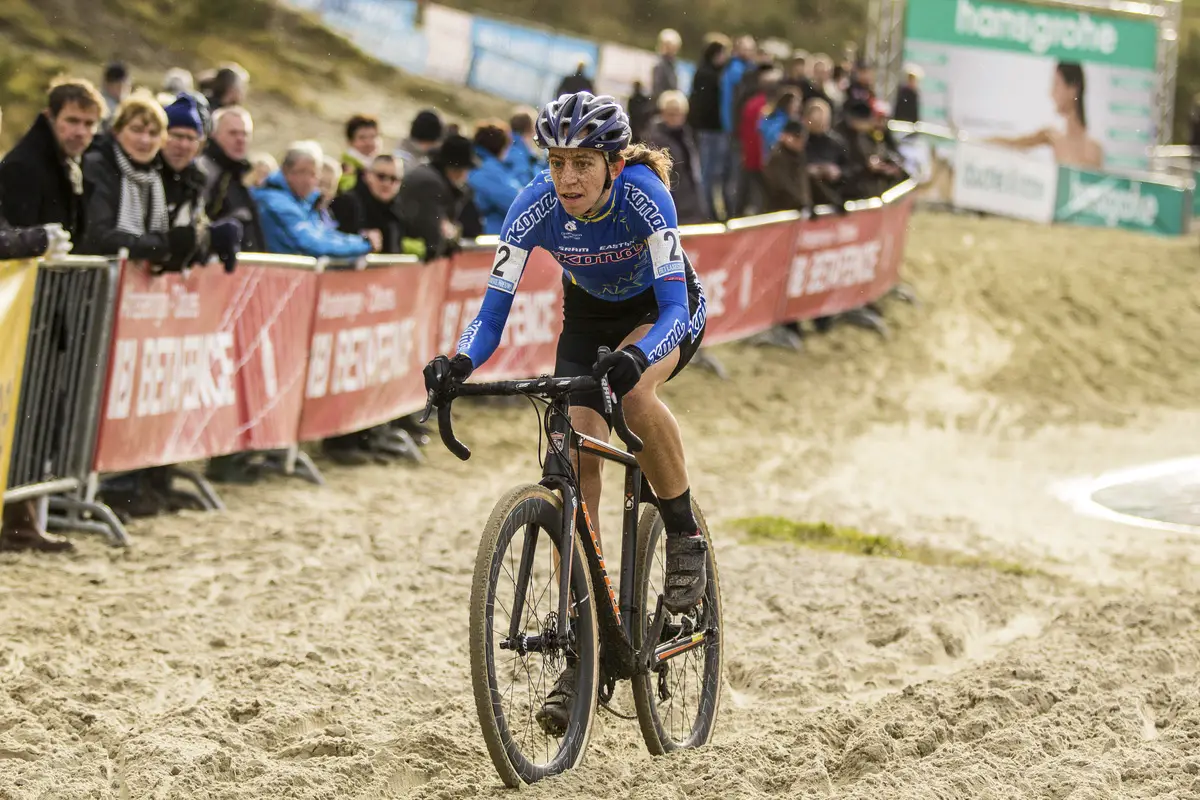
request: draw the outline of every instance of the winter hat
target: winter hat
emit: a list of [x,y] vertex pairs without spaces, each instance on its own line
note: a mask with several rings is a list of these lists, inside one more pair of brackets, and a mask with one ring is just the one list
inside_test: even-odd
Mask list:
[[843,107],[843,113],[847,118],[863,120],[871,118],[873,111],[871,104],[865,100],[857,98],[853,98],[846,101]]
[[440,141],[443,135],[443,122],[436,111],[427,109],[419,112],[413,120],[410,131],[410,138],[416,141],[425,142],[431,142]]
[[443,144],[430,160],[436,165],[445,168],[473,168],[478,166],[478,160],[475,155],[472,142],[461,135],[452,135],[447,137]]
[[205,125],[197,104],[194,98],[187,94],[182,93],[177,96],[176,101],[165,107],[168,122],[167,129],[185,128],[195,131],[198,135],[203,136],[205,132]]

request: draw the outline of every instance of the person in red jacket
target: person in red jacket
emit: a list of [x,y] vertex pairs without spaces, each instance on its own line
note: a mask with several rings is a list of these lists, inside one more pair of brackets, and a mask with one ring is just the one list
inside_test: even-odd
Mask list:
[[765,115],[769,97],[776,91],[783,77],[780,71],[769,66],[764,66],[760,68],[757,89],[746,101],[742,107],[738,121],[738,135],[741,146],[742,160],[742,173],[734,216],[744,216],[759,213],[763,207],[765,192],[762,173],[764,162],[763,144],[759,124]]

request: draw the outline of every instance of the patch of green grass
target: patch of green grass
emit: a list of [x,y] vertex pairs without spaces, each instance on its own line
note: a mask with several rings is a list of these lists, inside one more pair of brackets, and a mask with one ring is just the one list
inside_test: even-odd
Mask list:
[[760,516],[735,520],[733,524],[744,532],[751,540],[788,542],[816,549],[859,555],[902,559],[932,566],[945,566],[969,569],[985,569],[1017,577],[1045,576],[1044,572],[1012,561],[945,550],[927,545],[910,545],[888,536],[867,533],[851,527],[837,526],[822,522],[801,522],[773,516]]

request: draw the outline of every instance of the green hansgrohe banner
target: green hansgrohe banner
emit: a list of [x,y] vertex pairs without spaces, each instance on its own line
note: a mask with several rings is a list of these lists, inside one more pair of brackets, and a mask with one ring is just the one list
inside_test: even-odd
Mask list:
[[993,49],[1088,63],[1099,63],[1139,68],[1154,67],[1157,49],[1157,27],[1156,20],[1094,14],[1087,10],[1064,9],[990,0],[910,0],[906,20],[906,37],[911,40]]
[[1064,167],[1060,167],[1058,174],[1058,188],[1054,221],[1096,227],[1117,228],[1168,235],[1183,235],[1189,220],[1188,191],[1175,186]]

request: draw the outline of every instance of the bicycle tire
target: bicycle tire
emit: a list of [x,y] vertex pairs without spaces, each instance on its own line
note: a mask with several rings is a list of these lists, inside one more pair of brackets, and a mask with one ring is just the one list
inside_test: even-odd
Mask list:
[[576,628],[576,648],[578,655],[578,685],[570,723],[553,758],[543,764],[536,763],[517,745],[504,712],[495,661],[495,648],[499,643],[492,630],[497,584],[504,562],[504,552],[516,533],[530,525],[537,525],[539,547],[544,539],[539,532],[547,533],[555,549],[561,553],[562,517],[560,497],[539,485],[522,485],[508,492],[496,505],[484,529],[477,556],[471,596],[469,632],[473,691],[482,732],[493,764],[507,788],[517,788],[578,766],[584,758],[594,721],[599,675],[599,648],[598,629],[589,573],[583,554],[581,539],[576,535],[571,581],[575,608],[579,609]]
[[[694,721],[686,736],[675,738],[665,730],[659,713],[657,692],[658,672],[633,677],[632,686],[639,726],[649,752],[653,755],[663,755],[677,750],[700,747],[708,743],[714,733],[720,704],[721,672],[723,661],[723,635],[719,578],[712,542],[703,513],[693,500],[693,512],[707,543],[707,583],[704,600],[706,626],[715,627],[717,634],[702,647],[685,654],[684,659],[703,649],[703,674],[700,681],[700,704]],[[649,507],[642,515],[638,530],[639,558],[635,574],[635,607],[643,610],[633,620],[633,645],[640,650],[651,623],[657,600],[650,597],[650,585],[656,563],[655,554],[665,531],[657,508]]]

